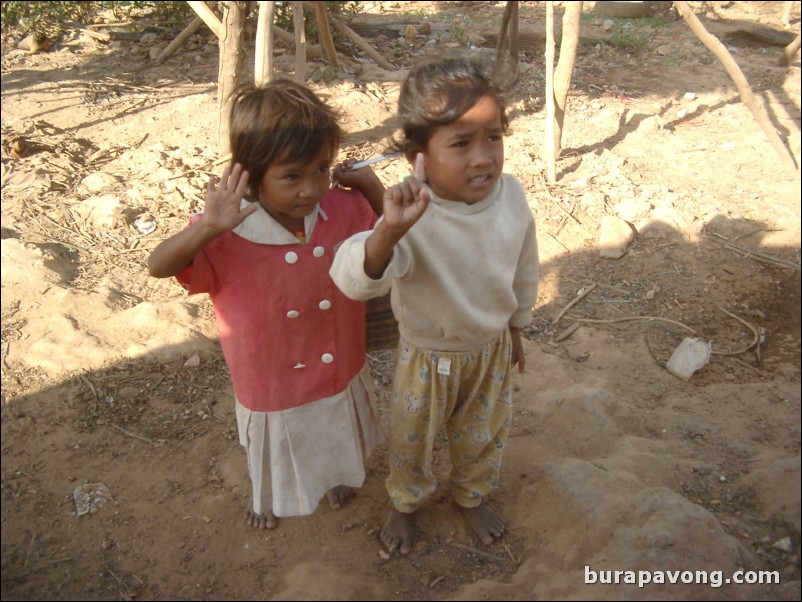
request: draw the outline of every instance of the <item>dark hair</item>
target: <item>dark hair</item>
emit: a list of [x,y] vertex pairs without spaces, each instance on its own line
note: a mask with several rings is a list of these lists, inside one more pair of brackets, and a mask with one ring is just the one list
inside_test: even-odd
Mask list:
[[328,105],[307,87],[286,79],[276,79],[262,86],[246,83],[236,88],[232,94],[229,135],[232,164],[239,163],[249,172],[249,198],[253,200],[257,197],[258,188],[268,167],[277,160],[283,163],[312,161],[323,147],[329,147],[333,159],[344,135],[339,123],[339,112]]
[[484,96],[490,96],[495,99],[501,110],[502,129],[505,133],[509,126],[506,110],[506,92],[511,84],[500,81],[501,72],[493,73],[491,65],[481,58],[456,55],[432,59],[413,67],[401,86],[398,104],[398,116],[403,134],[403,140],[394,140],[390,143],[395,150],[408,151],[416,147],[425,149],[436,127],[454,122],[470,109]]

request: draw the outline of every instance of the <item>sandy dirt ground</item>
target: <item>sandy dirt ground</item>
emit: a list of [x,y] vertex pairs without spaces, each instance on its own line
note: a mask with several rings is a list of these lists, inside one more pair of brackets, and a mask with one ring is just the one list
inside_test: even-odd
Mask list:
[[[2,57],[2,598],[6,600],[531,600],[535,599],[800,600],[800,180],[783,166],[723,67],[681,20],[601,18],[587,3],[555,183],[548,184],[545,151],[544,2],[521,2],[521,78],[510,103],[512,130],[506,144],[506,168],[525,185],[538,228],[542,275],[539,297],[526,332],[526,374],[515,376],[514,423],[503,465],[501,486],[488,503],[507,518],[509,530],[499,542],[485,547],[473,537],[450,503],[444,438],[435,461],[441,485],[419,517],[417,547],[406,557],[385,552],[377,536],[388,510],[386,449],[371,457],[366,483],[347,507],[334,511],[323,503],[312,516],[283,519],[274,531],[251,530],[242,518],[250,492],[244,453],[237,442],[232,393],[207,298],[188,298],[175,281],[150,279],[145,268],[148,252],[202,207],[205,181],[223,168],[216,151],[218,45],[207,30],[195,35],[162,65],[149,58],[152,48],[167,45],[181,28],[152,27],[148,36],[136,22],[97,30],[117,33],[107,42],[72,31],[48,52],[30,53],[5,40]],[[391,133],[399,80],[424,54],[457,47],[493,53],[504,2],[367,3],[351,25],[398,69],[381,69],[345,39],[336,39],[343,60],[339,71],[310,55],[306,81],[343,112],[348,137],[341,158],[378,155]],[[766,29],[780,36],[799,32],[798,2],[787,30],[780,25],[780,2],[692,3],[705,24],[730,50],[798,166],[800,159],[800,57],[779,67],[782,46],[765,41]],[[709,343],[710,357],[687,381],[668,371],[667,362],[686,337]],[[394,352],[371,354],[377,397],[386,417]],[[619,258],[601,256],[609,224],[624,224],[632,237]],[[376,166],[381,179],[390,185],[408,172],[399,161]],[[292,77],[293,49],[277,47],[276,71]]]

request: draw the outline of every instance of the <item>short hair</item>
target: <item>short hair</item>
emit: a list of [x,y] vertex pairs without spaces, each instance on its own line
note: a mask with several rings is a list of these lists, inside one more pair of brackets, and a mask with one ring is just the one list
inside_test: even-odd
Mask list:
[[240,163],[249,174],[250,196],[255,199],[257,190],[269,166],[277,161],[284,163],[312,161],[326,146],[334,159],[344,134],[339,123],[339,112],[327,104],[307,87],[287,79],[277,79],[261,86],[248,83],[239,86],[232,92],[229,134],[232,164]]
[[456,55],[427,60],[411,69],[401,87],[398,104],[398,116],[404,139],[393,141],[393,147],[397,150],[407,151],[417,147],[425,149],[436,127],[454,122],[469,110],[484,96],[489,96],[496,100],[501,111],[502,130],[506,132],[510,126],[506,111],[506,95],[511,83],[502,81],[503,73],[494,73],[490,64],[484,58]]

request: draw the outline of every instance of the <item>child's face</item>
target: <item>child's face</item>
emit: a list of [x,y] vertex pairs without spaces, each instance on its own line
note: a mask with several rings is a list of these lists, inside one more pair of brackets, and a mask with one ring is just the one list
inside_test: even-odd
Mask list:
[[496,100],[489,96],[484,96],[456,121],[436,128],[424,153],[427,181],[432,190],[443,199],[473,204],[487,197],[502,172],[504,159],[504,149],[501,110]]
[[330,186],[330,175],[331,153],[329,147],[325,145],[311,163],[303,162],[285,163],[280,159],[270,164],[261,180],[259,188],[259,201],[266,211],[283,226],[289,230],[303,230],[304,218],[312,213]]

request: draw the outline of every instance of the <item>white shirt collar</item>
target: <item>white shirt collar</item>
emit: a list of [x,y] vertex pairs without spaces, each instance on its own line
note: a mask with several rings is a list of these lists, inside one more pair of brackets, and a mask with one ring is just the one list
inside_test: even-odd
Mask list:
[[[259,244],[272,244],[276,245],[293,244],[299,244],[298,238],[281,225],[271,216],[267,212],[261,204],[256,201],[257,211],[249,216],[233,230],[234,233],[251,242]],[[306,240],[310,240],[319,215],[323,220],[327,221],[328,217],[318,204],[313,212],[304,218],[304,225]],[[242,198],[240,208],[244,209],[254,203]]]
[[500,176],[486,198],[473,204],[469,204],[462,202],[446,200],[439,196],[426,184],[432,202],[447,211],[465,215],[478,213],[486,209],[498,199],[502,191],[502,176]]

